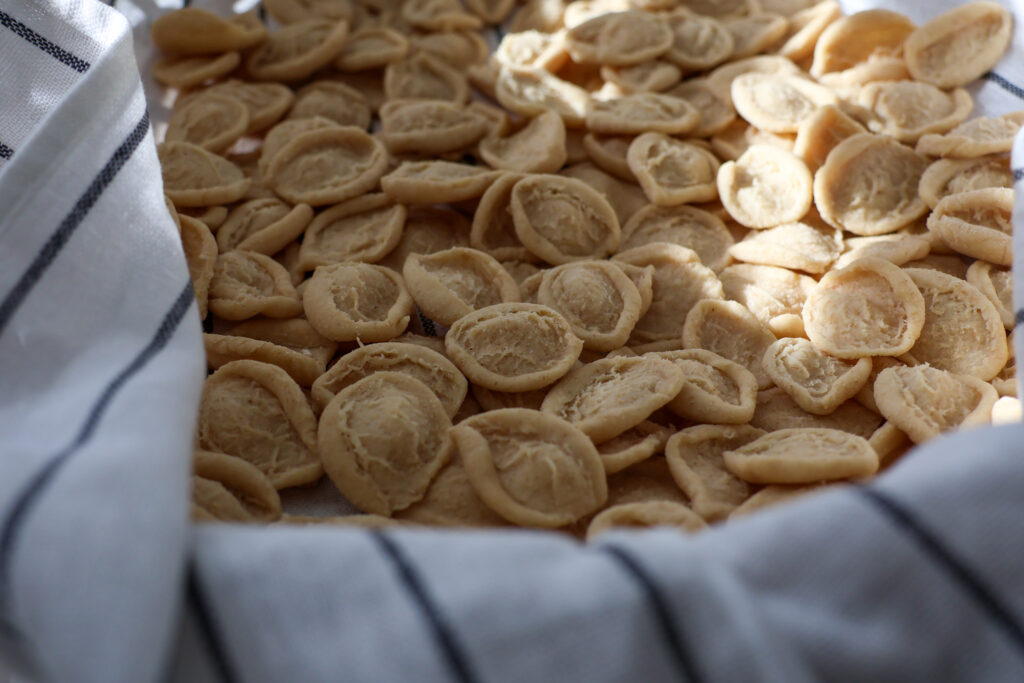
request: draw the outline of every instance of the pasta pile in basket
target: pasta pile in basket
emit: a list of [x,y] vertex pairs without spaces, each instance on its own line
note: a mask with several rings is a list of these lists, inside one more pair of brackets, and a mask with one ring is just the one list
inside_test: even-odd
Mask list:
[[[1009,44],[1013,19],[995,2],[971,2],[919,26],[895,11],[873,10],[844,17],[834,0],[525,0],[283,0],[264,0],[274,31],[253,14],[223,18],[193,7],[169,13],[152,25],[153,40],[166,56],[153,69],[157,80],[179,91],[160,154],[169,206],[178,221],[202,316],[209,367],[199,417],[192,511],[198,519],[266,522],[282,519],[278,490],[328,478],[364,515],[316,519],[284,516],[282,521],[560,528],[588,538],[610,527],[670,524],[689,531],[837,482],[866,478],[941,432],[1019,416],[1012,353],[1010,148],[1024,112],[969,119],[974,102],[963,86],[992,69]],[[497,24],[509,29],[492,54],[485,37]]]

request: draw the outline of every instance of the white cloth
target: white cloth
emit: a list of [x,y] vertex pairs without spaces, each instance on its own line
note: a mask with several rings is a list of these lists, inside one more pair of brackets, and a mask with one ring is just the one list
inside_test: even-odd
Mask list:
[[[188,526],[188,477],[195,410],[204,372],[199,326],[174,225],[165,213],[156,156],[126,17],[145,22],[158,8],[117,0],[123,15],[92,0],[0,0],[0,659],[20,680],[130,682],[163,681],[697,681],[1024,680],[1024,427],[975,430],[936,442],[905,460],[870,485],[823,493],[686,539],[672,532],[614,533],[592,547],[545,533]],[[971,88],[982,113],[1024,109],[1024,35],[1018,27],[1013,49],[989,77]],[[906,0],[897,7],[919,22],[954,3]],[[1024,168],[1024,147],[1019,143],[1013,168]],[[162,114],[157,93],[151,92],[150,113]],[[848,12],[869,5],[847,1]]]

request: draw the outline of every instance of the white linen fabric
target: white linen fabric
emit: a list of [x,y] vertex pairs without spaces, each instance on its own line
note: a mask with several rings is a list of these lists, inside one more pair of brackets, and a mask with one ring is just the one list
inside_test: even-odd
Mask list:
[[[869,485],[839,488],[687,538],[668,531],[611,533],[592,546],[547,533],[214,526],[188,524],[188,478],[196,407],[204,373],[200,327],[177,234],[164,206],[151,122],[166,114],[154,89],[148,104],[135,65],[150,58],[131,38],[165,7],[117,0],[116,11],[95,0],[0,0],[0,681],[5,666],[14,680],[123,682],[170,681],[508,681],[1017,681],[1024,674],[1024,427],[983,428],[931,443]],[[972,90],[981,114],[1024,109],[1024,33],[1018,26],[1012,52]],[[888,3],[920,22],[955,4],[933,0]],[[1024,143],[1018,140],[1012,167],[1024,170]],[[876,4],[849,1],[850,12]]]

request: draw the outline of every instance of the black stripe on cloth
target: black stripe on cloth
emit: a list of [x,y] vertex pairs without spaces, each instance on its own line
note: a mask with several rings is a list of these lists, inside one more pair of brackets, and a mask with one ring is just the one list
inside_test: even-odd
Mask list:
[[23,648],[27,645],[27,641],[19,630],[13,624],[8,621],[6,615],[0,613],[0,638],[5,639],[9,646]]
[[0,610],[6,609],[10,585],[9,576],[11,556],[18,533],[39,496],[63,465],[91,439],[110,404],[127,381],[144,368],[152,358],[165,347],[175,332],[194,299],[192,286],[190,281],[180,292],[147,345],[109,382],[94,404],[72,442],[48,460],[39,472],[31,479],[14,500],[10,512],[0,528]]
[[10,147],[4,143],[0,142],[0,159],[8,160],[14,155],[14,150]]
[[666,597],[655,580],[633,556],[621,547],[613,545],[603,545],[598,547],[617,561],[635,580],[645,594],[667,650],[676,664],[675,670],[683,676],[685,681],[700,681],[693,658],[689,651],[682,633],[673,617]]
[[72,209],[47,241],[18,281],[0,304],[0,336],[13,316],[85,218],[123,166],[131,157],[149,130],[149,116],[147,111],[77,201]]
[[1019,182],[1024,176],[1024,167],[1019,169],[1015,169],[1012,171],[1012,175],[1014,182]]
[[984,580],[951,550],[937,535],[932,532],[904,505],[893,497],[874,488],[862,486],[855,488],[868,502],[915,541],[932,561],[949,575],[965,594],[973,600],[1018,651],[1024,658],[1024,628]]
[[90,67],[89,63],[51,42],[5,12],[0,11],[0,24],[28,42],[34,45],[59,61],[80,73],[86,72]]
[[1024,89],[1009,81],[995,72],[988,72],[982,75],[984,79],[994,83],[1003,89],[1020,99],[1024,99]]
[[1015,314],[1014,327],[1018,326],[1022,323],[1024,323],[1024,309],[1019,309]]
[[208,648],[211,660],[220,680],[226,683],[233,683],[242,679],[235,674],[229,660],[226,648],[221,639],[198,574],[194,559],[190,559],[187,571],[186,599],[191,606],[195,615],[200,633]]
[[[11,675],[10,682],[24,680],[34,681],[43,679],[37,664],[40,660],[38,651],[33,642],[28,639],[12,624],[8,622],[4,616],[0,614],[0,661],[7,667],[0,670],[0,674]],[[25,678],[14,678],[15,673],[19,674]]]
[[456,680],[462,683],[470,683],[479,680],[473,673],[466,655],[453,629],[428,593],[424,582],[401,547],[391,538],[379,531],[370,531],[371,536],[385,556],[394,564],[401,582],[413,598],[429,625],[443,656]]

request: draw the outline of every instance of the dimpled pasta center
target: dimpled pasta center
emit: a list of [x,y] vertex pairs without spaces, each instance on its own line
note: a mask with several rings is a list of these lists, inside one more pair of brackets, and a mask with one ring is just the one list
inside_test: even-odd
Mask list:
[[230,377],[214,384],[208,384],[203,399],[207,428],[201,436],[203,445],[210,449],[229,454],[240,455],[263,471],[272,474],[282,471],[287,464],[306,459],[308,454],[276,396],[254,380],[240,377]]

